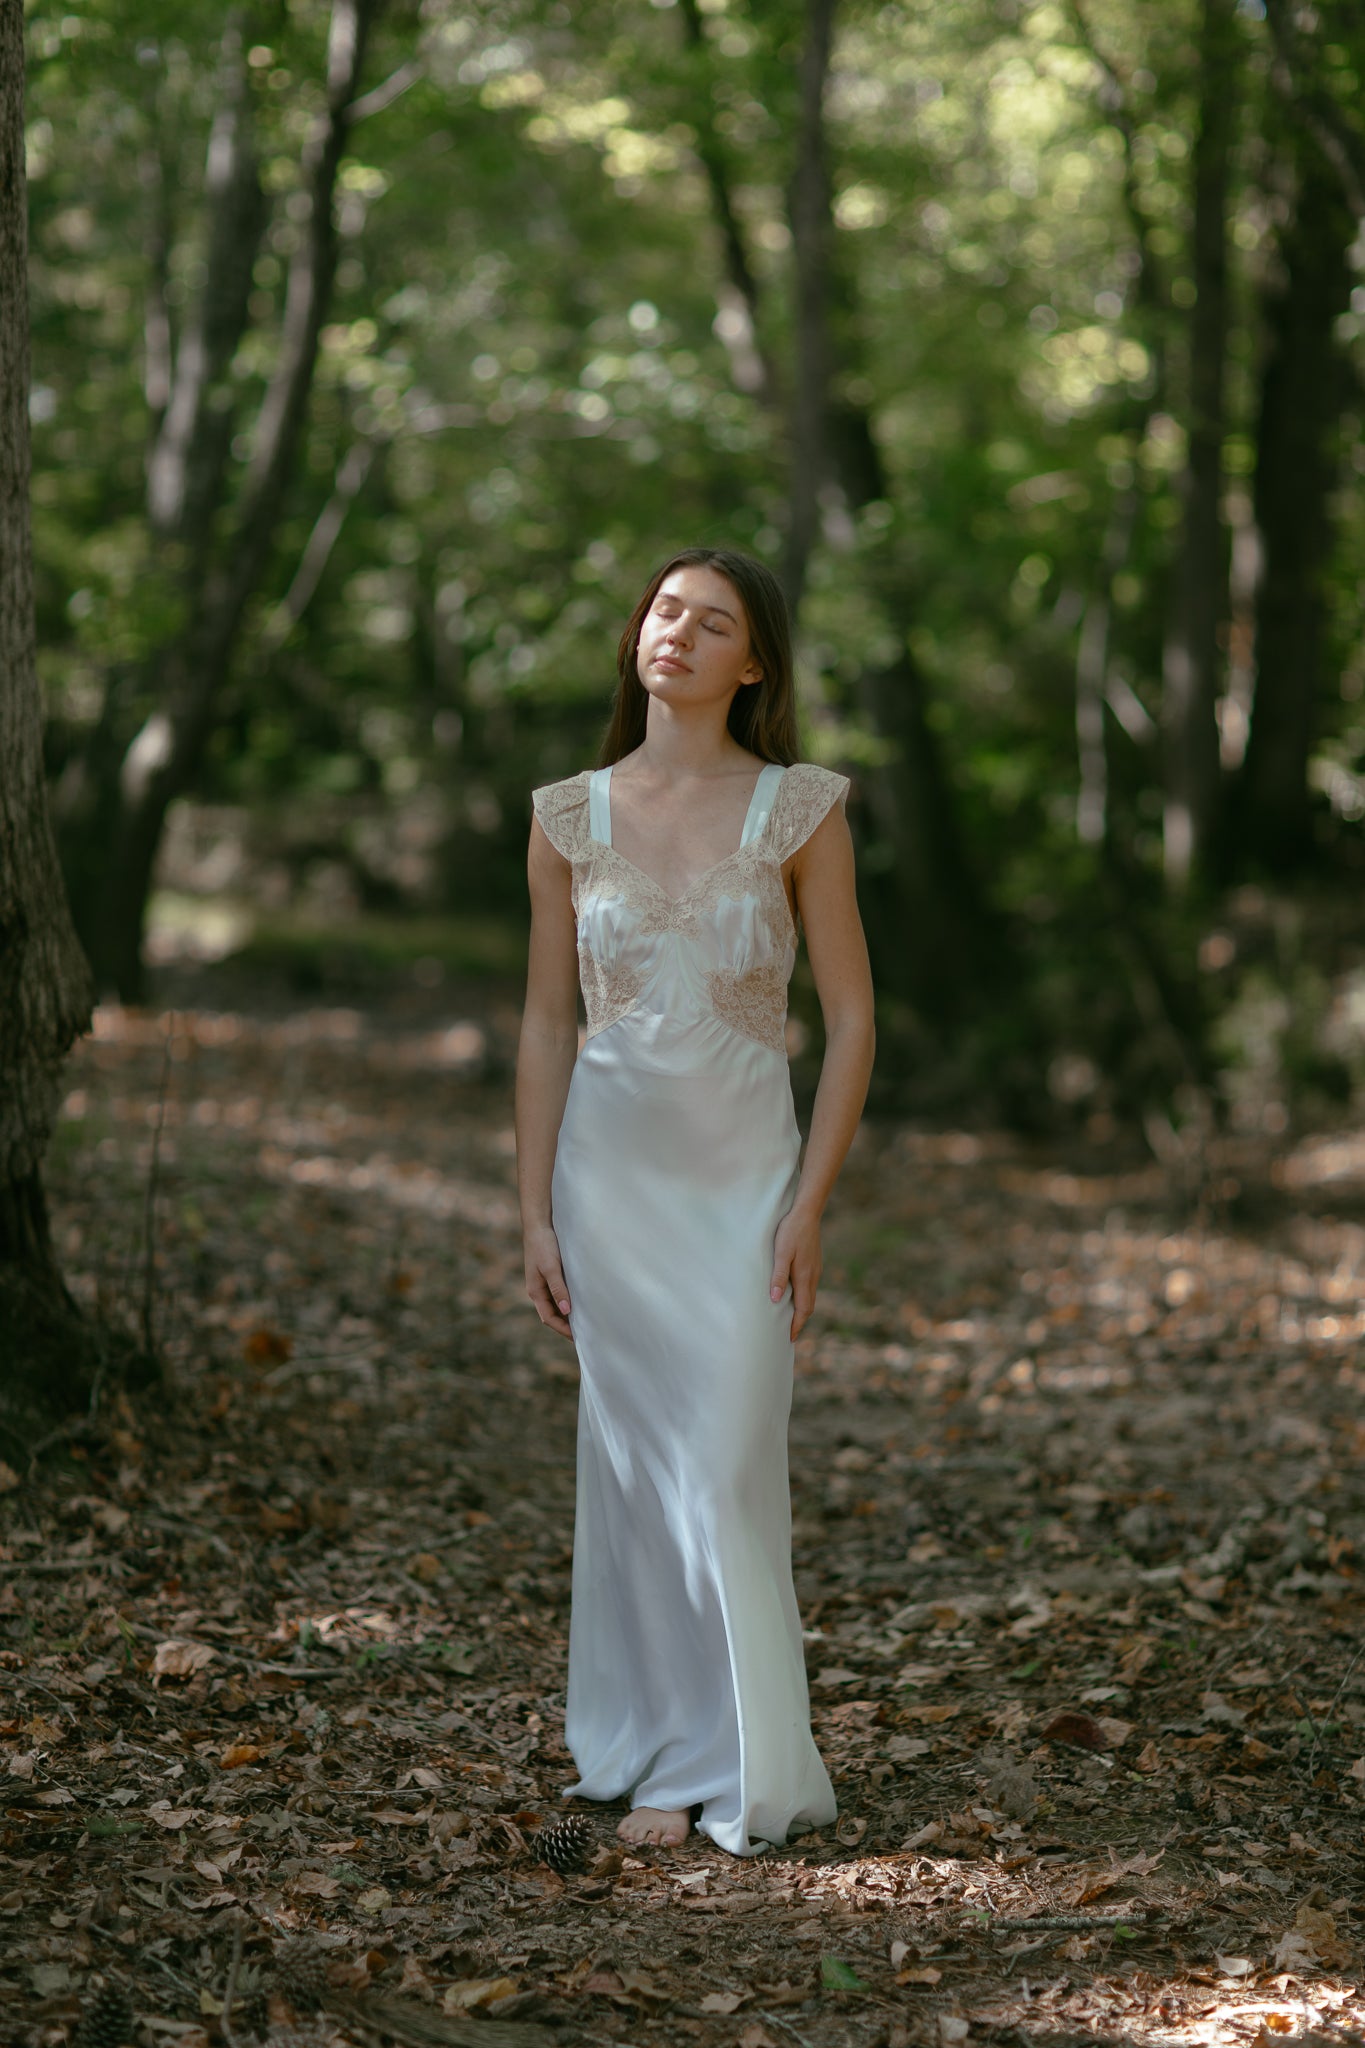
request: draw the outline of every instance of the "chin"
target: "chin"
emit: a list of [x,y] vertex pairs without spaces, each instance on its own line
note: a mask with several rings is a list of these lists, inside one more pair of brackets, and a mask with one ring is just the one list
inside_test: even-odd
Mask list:
[[666,702],[683,701],[689,696],[688,686],[694,679],[687,675],[650,672],[640,678],[643,687],[648,695]]

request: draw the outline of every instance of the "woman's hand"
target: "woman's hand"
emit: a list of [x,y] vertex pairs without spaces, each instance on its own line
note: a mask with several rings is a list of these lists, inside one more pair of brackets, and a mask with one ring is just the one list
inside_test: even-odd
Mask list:
[[790,1278],[793,1299],[792,1340],[796,1339],[813,1312],[822,1266],[819,1218],[803,1214],[794,1209],[783,1218],[776,1231],[770,1297],[774,1303],[779,1302]]
[[569,1322],[570,1300],[564,1277],[556,1235],[551,1227],[546,1226],[527,1231],[524,1241],[527,1292],[543,1325],[567,1337],[573,1338]]

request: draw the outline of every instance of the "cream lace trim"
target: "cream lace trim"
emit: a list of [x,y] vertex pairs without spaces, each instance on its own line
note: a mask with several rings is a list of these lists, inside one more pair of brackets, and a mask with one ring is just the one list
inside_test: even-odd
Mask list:
[[579,973],[587,1020],[587,1036],[591,1038],[634,1009],[642,993],[643,977],[637,969],[623,966],[607,968],[592,952],[581,935],[578,946]]
[[708,976],[711,1003],[716,1014],[737,1032],[781,1053],[786,1053],[785,1030],[788,976],[785,957],[778,956],[746,974],[713,973]]
[[[614,848],[592,839],[589,824],[588,777],[586,773],[534,791],[533,805],[550,842],[573,865],[572,896],[576,912],[586,895],[597,888],[623,899],[639,914],[641,933],[693,933],[700,918],[726,896],[756,894],[776,948],[770,961],[746,974],[712,973],[706,978],[715,1013],[740,1034],[785,1053],[786,954],[796,935],[781,865],[794,854],[848,789],[847,779],[811,764],[799,763],[786,769],[764,832],[708,871],[676,899]],[[607,967],[592,954],[580,920],[577,954],[590,1038],[633,1010],[642,993],[642,973],[631,966]]]

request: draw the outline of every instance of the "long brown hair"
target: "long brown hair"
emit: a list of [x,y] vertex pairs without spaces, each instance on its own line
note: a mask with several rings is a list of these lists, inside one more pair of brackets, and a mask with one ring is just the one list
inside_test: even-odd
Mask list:
[[753,558],[734,550],[696,546],[677,552],[652,575],[622,634],[617,653],[618,684],[607,729],[598,755],[598,766],[609,766],[641,745],[645,737],[649,697],[637,673],[638,647],[642,625],[665,578],[678,568],[700,566],[716,570],[731,584],[740,600],[747,624],[750,653],[761,668],[761,681],[737,689],[728,715],[728,729],[738,743],[763,760],[789,766],[800,753],[789,617],[783,592],[772,572]]

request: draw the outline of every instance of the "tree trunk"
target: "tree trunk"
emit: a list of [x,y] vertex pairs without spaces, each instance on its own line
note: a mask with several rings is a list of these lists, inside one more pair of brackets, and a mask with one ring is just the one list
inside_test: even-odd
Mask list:
[[789,412],[789,460],[788,519],[783,580],[793,618],[799,613],[810,557],[819,534],[821,498],[830,480],[828,434],[831,373],[830,297],[834,286],[831,247],[834,232],[824,119],[824,100],[831,54],[836,0],[808,0],[800,73],[800,112],[795,161],[788,194],[788,215],[792,236],[794,287],[794,367]]
[[181,336],[170,396],[148,459],[148,518],[172,558],[184,563],[179,582],[188,617],[182,635],[152,656],[157,708],[121,755],[115,820],[85,935],[99,984],[136,1003],[145,993],[142,947],[147,905],[169,804],[194,787],[240,647],[249,609],[265,577],[304,427],[321,333],[331,295],[337,256],[333,207],[336,178],[357,107],[356,96],[368,39],[383,0],[332,0],[327,53],[326,99],[304,151],[301,169],[307,208],[287,277],[277,368],[260,406],[245,476],[235,489],[233,414],[221,402],[222,379],[248,326],[252,274],[266,221],[252,145],[245,57],[235,23],[225,33],[224,79],[211,143],[204,281],[198,303]]
[[1168,885],[1180,891],[1211,855],[1219,826],[1221,771],[1216,708],[1221,670],[1219,627],[1225,612],[1228,549],[1221,508],[1225,373],[1229,316],[1227,288],[1227,207],[1239,64],[1239,36],[1234,0],[1203,0],[1199,48],[1200,122],[1193,155],[1193,280],[1196,294],[1188,329],[1187,459],[1181,481],[1184,515],[1163,664],[1163,718],[1166,734],[1164,862]]
[[715,330],[728,352],[736,386],[771,406],[777,402],[777,379],[774,364],[765,344],[765,324],[760,316],[760,291],[734,204],[727,154],[716,124],[706,35],[699,0],[681,0],[680,12],[686,50],[697,79],[687,107],[696,136],[696,154],[705,175],[721,243],[725,281],[717,293],[718,310]]
[[1353,120],[1323,74],[1322,49],[1333,44],[1349,52],[1357,79],[1365,52],[1365,26],[1357,0],[1343,0],[1311,10],[1295,8],[1292,0],[1264,0],[1274,53],[1270,76],[1295,125],[1305,130],[1336,174],[1341,194],[1356,220],[1365,223],[1365,132],[1357,112]]
[[1308,135],[1298,138],[1299,177],[1294,216],[1284,235],[1282,268],[1264,303],[1269,343],[1262,374],[1254,506],[1261,544],[1261,569],[1255,601],[1255,675],[1248,744],[1236,795],[1237,843],[1241,857],[1277,873],[1307,861],[1313,851],[1309,758],[1326,685],[1327,607],[1324,580],[1334,541],[1332,498],[1338,466],[1339,418],[1348,377],[1333,330],[1349,303],[1353,278],[1348,255],[1357,228],[1337,174]]
[[29,366],[22,0],[0,0],[0,1394],[8,1433],[16,1421],[78,1398],[87,1385],[94,1340],[67,1294],[53,1252],[40,1167],[55,1116],[64,1057],[91,1019],[91,978],[70,919],[48,813],[42,762],[40,693],[37,680],[29,502]]
[[[875,733],[890,744],[890,759],[866,773],[869,810],[891,854],[893,889],[869,895],[868,934],[878,985],[907,999],[929,1023],[943,1028],[960,1019],[1003,957],[1003,938],[986,909],[966,854],[955,800],[931,717],[931,690],[908,644],[915,617],[914,590],[887,539],[884,568],[873,577],[873,591],[894,630],[899,650],[891,663],[862,671],[855,685],[857,700]],[[795,280],[795,361],[791,395],[789,519],[783,578],[793,615],[798,613],[813,548],[821,535],[837,550],[853,543],[851,512],[891,494],[869,413],[860,405],[832,400],[832,379],[852,344],[851,287],[838,271],[824,120],[824,96],[832,47],[835,0],[809,0],[800,82],[800,124],[789,201]]]

